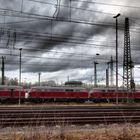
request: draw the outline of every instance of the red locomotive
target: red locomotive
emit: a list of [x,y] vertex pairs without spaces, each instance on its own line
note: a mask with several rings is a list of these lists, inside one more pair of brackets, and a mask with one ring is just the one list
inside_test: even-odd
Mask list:
[[120,100],[126,100],[127,98],[135,100],[140,100],[140,90],[136,90],[131,92],[129,92],[123,88],[119,88],[117,92],[116,93],[116,89],[114,88],[95,88],[89,92],[90,95],[89,96],[91,100],[96,102],[107,101],[115,101],[117,97],[119,101]]
[[14,86],[0,85],[0,102],[4,102],[6,103],[18,101],[19,97],[23,102],[24,100],[40,102],[47,101],[60,101],[71,102],[69,101],[82,102],[87,101],[89,100],[95,102],[99,102],[106,101],[104,102],[115,101],[117,97],[120,101],[128,99],[132,99],[136,101],[140,101],[140,90],[136,90],[131,92],[128,92],[122,88],[118,88],[118,90],[116,93],[116,88],[105,88],[97,87],[99,88],[94,88],[89,92],[86,88],[82,87],[72,86],[58,86],[54,87],[48,86],[41,86],[31,87],[30,92],[29,90],[28,95],[23,88],[19,86]]
[[86,88],[80,87],[72,87],[62,86],[64,87],[59,86],[55,87],[45,86],[40,86],[36,87],[32,87],[29,92],[29,97],[28,99],[30,100],[39,102],[40,101],[68,101],[66,102],[70,101],[74,101],[81,102],[88,100],[89,96],[88,91]]
[[0,85],[0,102],[6,102],[6,103],[10,102],[14,102],[18,100],[20,97],[21,99],[21,101],[25,99],[25,93],[23,88],[19,86],[14,86],[4,85]]
[[124,102],[127,98],[135,100],[140,100],[140,90],[136,90],[131,92],[130,93],[123,89],[124,88],[119,88],[117,92],[116,93],[116,88],[104,88],[98,87],[100,88],[93,88],[89,93],[88,90],[86,88],[80,87],[67,86],[59,87],[61,86],[54,87],[44,86],[39,86],[37,87],[32,87],[29,92],[29,95],[28,100],[33,101],[39,102],[46,101],[67,101],[65,102],[71,101],[82,102],[87,101],[100,102],[104,102],[115,101],[117,97],[119,99],[117,100],[123,101],[124,99]]

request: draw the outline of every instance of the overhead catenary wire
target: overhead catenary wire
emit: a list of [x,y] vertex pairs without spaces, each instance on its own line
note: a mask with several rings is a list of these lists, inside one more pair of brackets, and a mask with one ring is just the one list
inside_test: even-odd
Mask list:
[[[53,44],[55,40],[55,43],[62,43],[66,45],[66,44],[68,45],[69,43],[69,46],[76,46],[76,44],[79,45],[79,44],[84,45],[88,45],[95,48],[104,47],[99,49],[107,48],[111,48],[115,46],[113,42],[111,43],[113,44],[107,45],[107,44],[105,45],[96,43],[97,44],[90,42],[92,43],[88,43],[85,41],[84,43],[84,39],[82,43],[81,41],[83,40],[80,41],[78,38],[78,40],[75,38],[66,40],[64,40],[68,38],[54,37],[50,40],[50,36],[41,36],[43,37],[39,36],[40,37],[34,36],[25,36],[21,37],[20,39],[20,37],[15,40],[20,41],[26,41],[24,42],[29,41],[34,41],[35,44],[35,42],[38,43],[42,43]],[[3,39],[3,40],[7,40],[9,38],[5,39],[7,38]],[[137,46],[134,44],[132,44],[132,46]],[[33,39],[29,39],[33,37],[34,37]],[[103,41],[100,41],[98,42],[100,43]],[[90,40],[87,40],[87,41],[91,41]],[[93,41],[95,40],[91,40],[92,41]],[[104,42],[105,42],[104,40],[103,43]],[[49,38],[46,38],[47,37]]]
[[[44,41],[44,37],[42,36],[37,37],[35,38],[41,41],[42,39],[42,43]],[[73,44],[76,44],[76,42],[73,42]],[[26,36],[24,35],[25,38],[29,36]],[[76,40],[77,41],[75,38],[72,40]],[[25,39],[23,38],[22,38],[23,40]],[[57,18],[59,18],[58,16]],[[63,39],[62,37],[61,39]],[[29,41],[31,41],[30,39]],[[60,39],[59,41],[61,41]],[[21,18],[22,18],[22,17],[21,16]],[[37,16],[37,18],[38,18],[38,17]],[[61,19],[61,18],[60,17],[60,19]],[[51,20],[52,20],[52,19],[51,18]],[[69,21],[68,20],[68,22],[69,22]],[[98,25],[97,24],[97,26],[98,26]],[[31,36],[32,38],[32,35]],[[80,40],[80,39],[79,38],[79,40]],[[19,39],[19,41],[20,41],[20,40]],[[22,41],[22,40],[21,39],[21,41]],[[107,46],[106,47],[107,49]],[[111,47],[112,47],[112,46],[111,45]]]
[[[57,17],[57,18],[50,16],[44,16],[36,14],[28,13],[25,12],[25,15],[18,15],[6,14],[0,13],[0,15],[4,16],[7,17],[5,16],[9,17],[7,16],[12,17],[26,18],[24,19],[31,18],[29,19],[33,18],[31,19],[45,20],[45,21],[50,20],[56,21],[59,22],[57,21],[62,22],[67,22],[71,23],[70,22],[82,24],[92,25],[97,26],[101,26],[105,28],[106,27],[110,27],[114,28],[115,26],[114,24],[110,23],[111,24],[107,23],[96,23],[82,20],[72,19],[74,18],[68,19],[70,18],[65,18],[65,19],[61,17]],[[11,10],[6,9],[6,10],[11,11]],[[19,14],[18,12],[17,14]],[[33,15],[35,16],[32,16]]]
[[[97,24],[97,23],[92,23],[92,22],[76,21],[76,20],[69,21],[69,19],[65,19],[64,21],[62,18],[58,18],[56,19],[56,18],[53,19],[50,17],[50,18],[46,19],[45,20],[51,20],[52,21],[53,20],[53,21],[62,21],[62,22],[74,22],[75,23],[89,24],[89,25],[94,25],[94,26],[101,26],[105,28],[105,27],[109,27],[110,26],[110,27],[113,27],[114,30],[114,25],[113,24],[112,25],[111,24]],[[44,19],[41,19],[38,17],[38,19],[40,19],[40,20],[44,20]],[[123,26],[120,29],[124,29]],[[136,32],[136,31],[132,31],[132,32]],[[6,16],[5,13],[4,16]],[[35,18],[35,17],[32,17],[32,18]],[[48,15],[47,17],[49,17]],[[24,17],[27,18],[27,17]],[[9,15],[10,16],[10,15]],[[17,17],[17,16],[16,16]],[[23,18],[23,17],[22,17]],[[36,17],[37,18],[37,17]],[[50,18],[51,18],[51,19]],[[131,31],[131,30],[130,30]]]
[[[140,10],[140,7],[136,6],[125,5],[117,4],[106,3],[100,2],[91,1],[79,0],[75,1],[77,0],[71,0],[71,2],[83,2],[93,4],[104,5],[109,6],[113,6],[117,7],[115,6],[119,7],[130,8]],[[111,13],[95,10],[91,10],[79,7],[74,7],[72,6],[70,7],[62,4],[59,6],[64,7],[74,9],[80,10],[87,11],[95,13],[99,13],[104,14],[111,15],[111,17],[117,14],[115,13]],[[46,2],[47,1],[43,2],[45,1],[31,0],[26,0],[28,1],[37,2],[38,3],[49,4],[55,6],[55,4],[54,3]],[[129,18],[133,18],[139,20],[140,20],[140,18],[136,18],[136,17],[129,16]],[[121,14],[121,16],[125,18],[126,17],[128,16]]]
[[[117,7],[122,7],[135,9],[140,10],[140,7],[138,6],[134,6],[130,5],[132,6],[129,5],[115,4],[100,2],[92,1],[78,0],[71,0],[71,2],[78,3],[80,2],[94,4],[103,5]],[[86,11],[95,12],[100,12],[106,14],[114,15],[117,13],[112,14],[114,13],[108,13],[100,11],[92,10],[84,9],[83,7],[83,9],[79,7],[75,7],[71,6],[70,7],[66,5],[60,4],[61,7],[72,8]],[[25,1],[30,1],[38,3],[47,4],[55,6],[56,4],[44,1],[34,0],[27,0]]]
[[[43,16],[44,17],[45,16],[36,14],[24,12],[22,13],[38,16],[36,15],[41,16]],[[46,4],[44,3],[49,4],[55,5],[56,4],[45,2],[43,2],[35,0],[35,1],[35,2],[39,2],[40,4],[40,2]],[[119,5],[109,4],[105,3],[106,5],[110,5],[119,6],[124,6],[126,5]],[[20,12],[21,11],[13,10],[11,9],[10,11],[16,12]],[[94,2],[93,3],[100,4],[104,4],[104,3]],[[1,8],[0,9],[7,10],[9,11],[9,9]],[[99,11],[92,11],[95,12],[100,12],[104,13],[105,12]],[[65,7],[72,8],[77,8],[75,7],[71,7],[67,6]],[[87,2],[89,1],[81,1],[83,2]],[[28,0],[30,1],[34,1],[34,0]],[[122,16],[126,17],[127,16],[121,15]],[[64,5],[59,5],[62,6],[66,6]],[[49,16],[46,16],[45,17],[47,17],[49,18]],[[130,6],[127,6],[125,7],[129,7]],[[86,9],[82,9],[85,10],[86,12]],[[110,13],[113,15],[115,14]],[[86,23],[89,24],[91,23]],[[132,7],[131,5],[130,8],[131,7]],[[137,8],[139,8],[138,6]],[[107,14],[109,14],[108,12]],[[91,3],[93,2],[90,2]],[[135,8],[136,8],[137,7],[135,7]],[[132,18],[133,18],[133,17],[132,16]],[[134,7],[133,7],[133,8],[134,8]]]
[[[81,60],[80,56],[79,58],[74,58],[74,56],[71,58],[67,58],[63,57],[59,58],[61,57],[52,57],[54,56],[50,57],[49,56],[47,57],[42,57],[44,56],[40,57],[42,56],[30,55],[24,55],[21,57],[26,58],[41,59],[48,60],[46,59],[50,60],[48,59],[53,60],[61,61],[59,60],[66,61],[71,61],[69,60],[74,61],[81,61]],[[13,54],[7,53],[0,53],[0,55],[8,56],[13,57],[17,56],[18,57],[20,56],[17,54],[11,53]],[[87,61],[91,62],[92,59],[93,61],[93,57],[86,57],[84,58],[83,56],[82,61]],[[99,59],[103,60],[105,59],[100,58],[98,59],[101,60]]]
[[82,0],[71,0],[74,2],[80,2],[89,3],[103,5],[112,6],[123,7],[136,9],[140,10],[140,7],[138,6],[134,6],[130,5],[132,6],[128,5],[116,4],[107,3],[101,2],[92,1]]

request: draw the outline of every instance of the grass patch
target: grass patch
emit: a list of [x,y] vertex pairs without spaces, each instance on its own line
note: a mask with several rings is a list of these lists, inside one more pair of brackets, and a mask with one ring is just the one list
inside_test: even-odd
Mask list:
[[0,140],[140,140],[140,127],[136,127],[131,125],[127,125],[119,126],[119,124],[116,128],[116,126],[113,126],[101,128],[80,129],[80,127],[78,128],[69,129],[69,127],[63,126],[53,128],[49,127],[51,128],[46,127],[40,128],[35,129],[31,127],[27,129],[28,128],[18,131],[14,128],[11,128],[12,131],[2,133],[1,131],[0,136]]

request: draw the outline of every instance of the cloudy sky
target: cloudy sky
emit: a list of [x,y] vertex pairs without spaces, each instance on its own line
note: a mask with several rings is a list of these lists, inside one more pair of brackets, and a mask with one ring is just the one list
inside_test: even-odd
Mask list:
[[[111,55],[115,61],[115,20],[113,16],[121,12],[121,16],[118,19],[119,29],[118,36],[119,50],[119,80],[122,80],[123,53],[124,43],[124,25],[125,17],[129,18],[130,29],[131,47],[132,59],[135,65],[134,72],[136,83],[140,82],[139,66],[140,62],[140,54],[139,56],[140,48],[140,14],[139,16],[140,8],[140,1],[138,0],[127,0],[110,0],[106,1],[102,0],[0,0],[0,38],[0,55],[5,57],[5,69],[6,67],[5,75],[8,77],[19,77],[19,48],[22,48],[22,81],[31,82],[37,82],[38,78],[38,73],[41,72],[41,80],[54,80],[59,83],[67,81],[68,76],[70,80],[81,80],[85,82],[93,82],[94,72],[93,64],[95,60],[99,63],[97,67],[98,75],[98,83],[105,82],[105,70],[107,67],[107,62],[110,62]],[[98,52],[100,55],[96,55]]]

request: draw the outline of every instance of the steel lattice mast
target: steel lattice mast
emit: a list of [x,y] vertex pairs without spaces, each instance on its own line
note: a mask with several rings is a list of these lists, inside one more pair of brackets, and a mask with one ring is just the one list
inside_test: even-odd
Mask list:
[[135,88],[134,84],[133,73],[133,63],[131,59],[131,54],[130,39],[129,24],[129,19],[127,18],[125,18],[125,23],[124,38],[124,53],[123,68],[123,85],[126,90],[127,88],[127,91],[131,91]]

